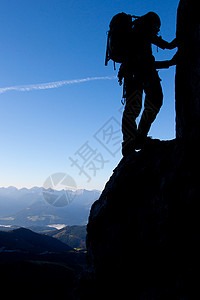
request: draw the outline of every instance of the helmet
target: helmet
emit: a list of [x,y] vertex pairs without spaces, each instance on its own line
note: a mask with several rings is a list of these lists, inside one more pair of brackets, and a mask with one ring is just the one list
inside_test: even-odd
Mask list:
[[159,15],[154,12],[150,12],[148,13],[143,17],[146,17],[149,22],[151,22],[151,24],[159,27],[161,26],[161,21]]
[[145,27],[149,29],[152,33],[158,34],[159,30],[160,32],[161,22],[160,18],[156,13],[152,12],[150,12],[146,14],[142,17],[143,19],[144,24],[146,24]]
[[151,32],[151,34],[153,33],[158,34],[159,30],[160,32],[161,22],[160,17],[154,12],[148,12],[148,13],[138,18],[133,22],[134,26],[142,28],[147,32]]
[[159,15],[153,12],[150,12],[148,13],[147,14],[143,16],[145,20],[145,23],[152,28],[153,28],[158,32],[159,32],[161,25],[161,21],[159,16],[157,16]]

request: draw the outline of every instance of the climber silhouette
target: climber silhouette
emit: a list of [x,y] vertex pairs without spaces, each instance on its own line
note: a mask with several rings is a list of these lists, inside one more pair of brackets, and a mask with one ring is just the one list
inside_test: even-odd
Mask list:
[[[136,19],[133,23],[134,25],[132,31],[133,40],[130,39],[129,47],[125,61],[121,64],[118,75],[118,77],[121,85],[124,78],[123,96],[126,103],[122,120],[122,131],[123,135],[122,152],[124,156],[137,149],[141,149],[147,140],[147,135],[150,129],[151,125],[155,119],[162,105],[163,99],[163,94],[159,76],[158,75],[157,69],[162,68],[169,68],[170,66],[175,64],[175,59],[173,56],[172,60],[156,62],[152,52],[152,44],[153,44],[163,49],[174,49],[176,46],[176,39],[169,43],[158,36],[159,30],[160,32],[161,22],[159,17],[155,12],[150,12],[145,15]],[[144,91],[145,93],[144,110],[137,129],[136,120],[140,113],[142,108],[142,96]]]

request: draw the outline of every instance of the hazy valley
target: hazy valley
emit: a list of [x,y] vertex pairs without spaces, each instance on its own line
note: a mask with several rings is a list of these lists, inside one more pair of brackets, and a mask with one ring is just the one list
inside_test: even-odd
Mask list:
[[47,191],[39,187],[35,187],[31,189],[17,189],[13,186],[8,188],[0,188],[0,225],[7,226],[33,228],[33,227],[53,225],[55,224],[74,225],[83,225],[87,224],[90,209],[93,202],[98,199],[100,195],[100,191],[94,190],[95,191],[80,190],[74,191],[76,192],[62,190],[58,191],[51,190]]

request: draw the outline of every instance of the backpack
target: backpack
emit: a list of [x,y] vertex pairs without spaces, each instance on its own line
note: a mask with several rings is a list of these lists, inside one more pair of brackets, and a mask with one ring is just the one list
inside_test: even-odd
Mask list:
[[115,63],[123,63],[126,57],[126,51],[127,51],[130,38],[130,33],[132,32],[133,24],[132,18],[138,18],[138,17],[127,14],[122,12],[123,13],[119,13],[113,17],[111,21],[109,26],[109,30],[107,33],[107,44],[106,49],[105,66],[107,66],[110,59],[114,61],[114,70],[115,68]]

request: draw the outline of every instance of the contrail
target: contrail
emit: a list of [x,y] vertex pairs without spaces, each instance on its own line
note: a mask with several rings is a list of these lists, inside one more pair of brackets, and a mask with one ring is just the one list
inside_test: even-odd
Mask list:
[[20,92],[36,90],[42,90],[58,88],[66,85],[77,84],[79,83],[92,81],[99,80],[111,80],[116,79],[116,76],[106,76],[104,77],[89,77],[81,79],[67,80],[52,82],[36,84],[27,85],[15,86],[6,87],[0,88],[0,94],[10,91],[20,91]]

